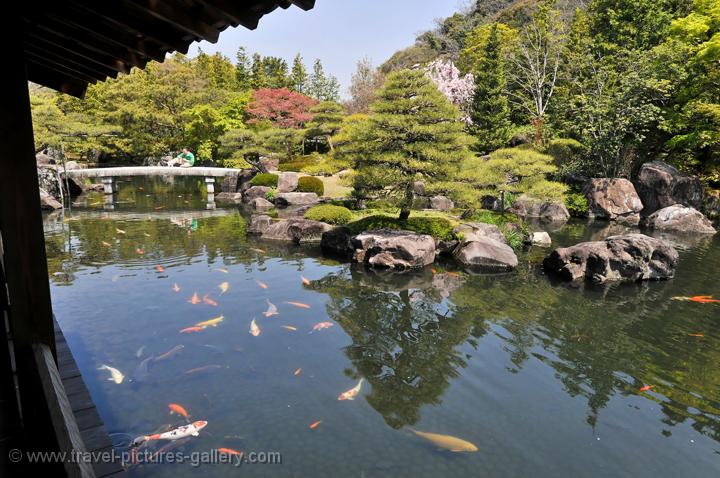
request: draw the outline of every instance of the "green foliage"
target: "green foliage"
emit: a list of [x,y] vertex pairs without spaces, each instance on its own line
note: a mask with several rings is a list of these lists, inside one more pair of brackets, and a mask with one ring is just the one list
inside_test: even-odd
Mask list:
[[353,234],[358,234],[362,232],[382,229],[405,230],[412,231],[421,234],[426,234],[441,240],[451,240],[453,237],[453,229],[456,225],[448,219],[443,217],[426,217],[421,216],[411,217],[405,220],[384,215],[374,215],[346,224]]
[[302,55],[298,54],[294,59],[290,77],[290,88],[295,91],[300,93],[304,93],[308,79],[307,71],[303,63]]
[[279,177],[277,174],[265,173],[260,173],[253,177],[250,183],[253,186],[263,186],[275,188],[278,183]]
[[408,218],[413,200],[413,183],[422,177],[428,184],[449,180],[462,162],[470,156],[468,148],[471,140],[465,133],[460,111],[444,97],[422,71],[403,70],[389,75],[372,108],[372,116],[359,115],[346,123],[338,145],[340,158],[345,158],[354,171],[352,181],[356,196],[366,196],[371,193],[392,201],[400,210],[401,217]]
[[226,167],[243,168],[247,168],[254,167],[255,169],[262,170],[260,162],[260,158],[269,154],[259,134],[254,131],[245,129],[232,129],[222,135],[219,139],[219,155],[221,159],[221,164]]
[[311,176],[301,176],[298,180],[297,192],[311,192],[316,194],[319,196],[324,196],[324,185],[321,179]]
[[565,138],[557,138],[549,141],[545,148],[545,153],[553,157],[554,162],[558,169],[558,176],[562,177],[567,174],[581,174],[585,168],[583,161],[588,152],[587,148],[577,140]]
[[275,199],[277,195],[277,191],[276,187],[272,187],[269,191],[266,192],[265,199],[271,202]]
[[337,78],[331,75],[327,75],[324,71],[321,61],[317,59],[314,64],[312,73],[308,78],[304,93],[313,98],[320,101],[326,101],[337,102],[340,98],[340,86]]
[[523,247],[525,239],[529,236],[530,232],[529,226],[522,220],[513,214],[507,213],[502,214],[497,212],[486,210],[477,210],[470,218],[471,222],[476,222],[496,225],[504,235],[510,247],[517,250]]
[[589,207],[588,202],[586,196],[582,192],[576,191],[571,191],[566,195],[565,204],[572,217],[586,217],[589,211]]
[[314,117],[306,125],[306,138],[317,141],[318,139],[332,151],[334,147],[331,137],[338,133],[341,127],[345,113],[344,107],[338,103],[333,101],[323,101],[311,108],[310,112]]
[[345,207],[328,204],[323,204],[311,208],[305,213],[304,218],[312,220],[319,221],[334,225],[344,225],[352,221],[353,215],[351,211]]

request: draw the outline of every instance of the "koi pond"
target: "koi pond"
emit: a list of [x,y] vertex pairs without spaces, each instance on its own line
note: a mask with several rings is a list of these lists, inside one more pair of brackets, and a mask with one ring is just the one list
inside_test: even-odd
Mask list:
[[[672,301],[673,296],[720,295],[720,236],[684,248],[674,281],[598,287],[575,287],[551,281],[539,267],[547,250],[535,248],[522,252],[517,272],[500,275],[468,275],[449,263],[416,273],[387,274],[323,258],[318,248],[259,242],[246,236],[246,217],[236,206],[206,211],[202,181],[177,177],[173,183],[139,179],[120,183],[114,211],[106,211],[102,195],[91,195],[69,212],[45,217],[46,237],[54,311],[112,439],[123,453],[134,438],[170,431],[191,422],[208,421],[198,434],[178,441],[148,440],[135,450],[187,455],[224,450],[219,456],[245,453],[241,472],[234,462],[196,465],[190,463],[133,464],[129,469],[131,476],[164,477],[208,476],[353,477],[560,477],[707,477],[720,475],[720,304]],[[608,225],[573,222],[550,234],[556,247],[615,234]],[[463,441],[448,445],[451,436]]]

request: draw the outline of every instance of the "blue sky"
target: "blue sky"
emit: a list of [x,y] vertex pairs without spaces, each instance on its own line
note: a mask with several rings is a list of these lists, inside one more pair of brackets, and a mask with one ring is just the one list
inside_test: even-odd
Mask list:
[[315,58],[321,58],[325,71],[335,75],[342,84],[341,94],[345,97],[357,61],[367,55],[376,67],[398,50],[412,44],[417,33],[432,28],[435,19],[450,16],[464,4],[464,0],[317,0],[315,8],[307,12],[293,6],[286,10],[279,9],[262,19],[257,30],[251,31],[241,27],[224,31],[216,44],[202,42],[191,47],[189,55],[196,55],[198,46],[208,53],[220,52],[234,61],[238,46],[244,46],[251,52],[282,57],[290,63],[297,53],[301,53],[309,71]]

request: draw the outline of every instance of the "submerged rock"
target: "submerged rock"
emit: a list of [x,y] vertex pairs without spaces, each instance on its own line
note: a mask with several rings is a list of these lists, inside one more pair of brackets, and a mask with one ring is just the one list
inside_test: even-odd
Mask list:
[[524,196],[520,196],[508,211],[522,218],[538,218],[550,222],[565,222],[570,218],[570,214],[565,205],[561,203],[553,202],[543,202]]
[[410,231],[390,230],[386,229],[361,233],[350,240],[353,251],[352,258],[356,262],[365,264],[369,266],[401,270],[422,268],[434,262],[436,252],[434,239],[428,235],[421,235]]
[[693,208],[677,204],[658,210],[643,220],[643,225],[649,229],[661,231],[675,231],[685,233],[714,234],[717,232],[710,221],[700,212]]
[[698,178],[685,176],[672,166],[662,161],[653,161],[642,165],[635,184],[639,196],[644,206],[643,215],[649,215],[659,210],[676,204],[680,204],[697,209],[701,209],[704,194],[702,184]]
[[238,203],[242,202],[243,195],[240,193],[222,192],[215,195],[215,202],[221,202]]
[[270,224],[270,226],[266,228],[262,234],[262,238],[267,240],[288,241],[296,244],[320,242],[323,234],[331,230],[332,226],[322,222],[303,219],[287,219]]
[[516,268],[518,264],[518,259],[512,248],[506,244],[488,236],[478,237],[471,241],[464,241],[457,249],[454,255],[455,259],[467,268],[486,271],[507,271]]
[[549,247],[553,244],[550,235],[546,232],[533,232],[528,239],[528,243],[541,247]]
[[679,258],[677,251],[667,242],[641,234],[628,234],[620,236],[612,236],[603,241],[581,243],[571,247],[556,249],[544,259],[543,266],[546,271],[557,275],[564,280],[571,281],[587,280],[596,283],[603,283],[611,281],[628,281],[661,280],[673,278]]
[[318,194],[312,193],[290,192],[292,193],[280,193],[277,195],[275,200],[277,205],[284,206],[298,206],[315,204],[319,202]]
[[643,205],[632,183],[628,179],[614,178],[591,179],[584,188],[584,192],[588,201],[589,211],[594,216],[636,226],[640,220],[640,213],[643,209]]
[[53,197],[46,191],[40,187],[39,191],[41,208],[43,210],[53,210],[62,209],[62,204]]

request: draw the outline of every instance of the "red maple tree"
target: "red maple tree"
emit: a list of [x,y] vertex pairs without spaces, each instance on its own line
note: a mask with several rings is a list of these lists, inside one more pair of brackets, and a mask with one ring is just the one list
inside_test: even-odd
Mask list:
[[247,122],[251,124],[267,120],[271,122],[275,127],[286,128],[301,128],[304,124],[312,119],[314,115],[309,111],[318,101],[286,88],[276,89],[266,89],[256,90],[246,112],[250,118]]

